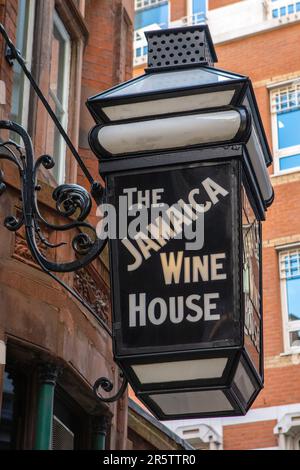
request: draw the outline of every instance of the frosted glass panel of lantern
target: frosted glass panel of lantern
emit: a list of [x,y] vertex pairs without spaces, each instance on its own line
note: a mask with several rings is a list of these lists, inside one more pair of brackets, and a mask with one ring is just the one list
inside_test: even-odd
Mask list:
[[100,128],[98,135],[98,139],[101,146],[108,152],[113,155],[165,149],[178,148],[205,143],[229,141],[233,139],[240,129],[241,119],[239,112],[232,110],[227,111],[192,115],[181,116],[169,118],[106,126]]
[[141,383],[145,384],[154,383],[181,381],[218,378],[222,377],[225,368],[228,360],[227,358],[214,358],[210,359],[204,359],[185,361],[160,363],[154,364],[143,364],[133,365],[132,368],[137,376]]
[[252,130],[250,138],[247,144],[247,148],[251,163],[255,172],[259,186],[265,201],[269,201],[273,195],[273,191],[268,172],[265,162],[265,158],[263,152],[262,147],[259,140],[254,126],[252,126]]
[[187,70],[146,74],[135,80],[126,83],[115,89],[94,97],[94,99],[101,98],[111,98],[128,96],[161,91],[166,91],[212,84],[223,83],[240,78],[236,76],[203,67],[188,69]]
[[243,364],[240,362],[235,375],[234,379],[234,383],[244,399],[247,404],[255,392],[255,388],[250,379]]
[[152,401],[157,404],[165,415],[183,415],[203,413],[220,412],[232,411],[233,407],[225,395],[223,391],[217,390],[211,390],[207,391],[201,391],[177,393],[155,394],[149,395]]
[[111,121],[130,119],[164,114],[179,113],[189,111],[226,106],[230,104],[236,90],[232,89],[231,90],[210,92],[210,93],[195,94],[187,96],[183,96],[174,98],[167,98],[144,102],[139,102],[103,107],[103,111]]

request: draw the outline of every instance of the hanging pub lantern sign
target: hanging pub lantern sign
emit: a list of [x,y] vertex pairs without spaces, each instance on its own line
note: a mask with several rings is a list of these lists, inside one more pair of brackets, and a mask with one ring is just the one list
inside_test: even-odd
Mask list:
[[267,169],[272,161],[250,80],[246,77],[213,68],[217,59],[207,26],[199,26],[146,32],[149,49],[149,65],[144,75],[89,99],[87,105],[97,123],[90,133],[90,145],[100,161],[100,174],[106,179],[107,203],[102,209],[103,218],[100,233],[104,238],[109,231],[110,262],[113,312],[114,357],[140,400],[161,420],[197,417],[227,416],[245,414],[263,386],[261,225],[267,208],[273,201],[273,191]]

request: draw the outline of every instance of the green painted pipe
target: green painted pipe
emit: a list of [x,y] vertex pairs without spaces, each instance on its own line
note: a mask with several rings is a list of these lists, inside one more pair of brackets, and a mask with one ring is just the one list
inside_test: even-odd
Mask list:
[[101,432],[96,434],[95,434],[94,438],[93,449],[96,450],[105,450],[106,437],[106,433]]
[[41,383],[40,386],[38,400],[37,418],[36,423],[35,450],[51,450],[52,434],[53,408],[54,400],[54,391],[55,387],[54,383]]

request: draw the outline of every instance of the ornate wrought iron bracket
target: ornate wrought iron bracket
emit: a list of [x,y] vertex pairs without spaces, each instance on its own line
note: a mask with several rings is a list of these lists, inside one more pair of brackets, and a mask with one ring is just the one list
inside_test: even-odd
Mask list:
[[[41,167],[50,171],[55,165],[54,159],[49,155],[43,155],[36,159],[30,137],[24,128],[18,124],[10,121],[0,121],[0,129],[17,134],[21,140],[21,144],[9,139],[5,141],[0,141],[0,159],[9,161],[15,165],[19,173],[21,184],[21,195],[22,207],[20,216],[12,215],[5,217],[4,226],[11,231],[16,232],[23,227],[25,231],[26,240],[31,254],[43,271],[56,281],[83,305],[84,305],[112,338],[112,333],[107,324],[96,314],[88,303],[71,287],[58,277],[56,273],[68,273],[76,271],[88,265],[100,255],[106,244],[106,240],[98,239],[95,227],[86,221],[91,211],[93,198],[99,206],[105,199],[105,192],[99,182],[95,181],[89,172],[70,139],[26,66],[24,59],[9,38],[4,28],[0,22],[0,32],[7,45],[6,56],[11,65],[15,59],[19,64],[78,163],[91,186],[91,194],[84,188],[76,184],[62,184],[53,191],[52,197],[55,202],[57,215],[67,222],[60,225],[51,223],[44,218],[39,209],[37,196],[41,188],[38,183],[38,172]],[[74,255],[73,260],[61,263],[54,261],[43,253],[45,248],[51,250],[65,246],[67,242],[51,243],[44,234],[45,229],[58,232],[77,232],[71,237],[71,244]],[[113,398],[105,398],[95,392],[99,400],[109,403],[119,399],[126,390],[127,382],[124,378],[120,389]],[[109,380],[104,377],[95,382],[94,390],[98,390],[100,385],[107,392],[112,390],[113,386]],[[0,196],[5,192],[6,188],[3,171],[0,170]]]
[[93,390],[94,388],[94,393],[97,397],[99,399],[103,402],[107,403],[111,403],[116,401],[120,399],[123,395],[127,387],[128,383],[126,378],[121,373],[122,383],[119,389],[116,394],[111,397],[106,398],[102,396],[99,390],[100,389],[104,390],[106,393],[110,393],[113,390],[114,386],[111,381],[104,377],[97,379],[94,385]]

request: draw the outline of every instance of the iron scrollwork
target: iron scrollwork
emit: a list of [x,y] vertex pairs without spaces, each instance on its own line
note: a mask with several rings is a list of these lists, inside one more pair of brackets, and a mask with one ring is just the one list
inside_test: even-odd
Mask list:
[[99,399],[103,402],[107,403],[111,403],[120,399],[123,395],[127,387],[128,383],[126,378],[121,373],[122,383],[119,389],[116,393],[116,394],[110,397],[103,397],[99,389],[101,389],[108,393],[112,391],[114,387],[112,382],[106,378],[104,377],[97,379],[93,387],[94,393],[97,397]]
[[[13,215],[6,217],[4,224],[9,231],[16,231],[24,226],[28,246],[34,258],[44,271],[49,271],[59,273],[73,272],[91,263],[103,250],[106,241],[98,238],[94,227],[85,221],[90,213],[92,205],[91,197],[86,189],[76,184],[62,184],[55,189],[52,196],[55,203],[58,216],[72,220],[64,225],[52,224],[45,219],[39,209],[37,195],[40,189],[37,177],[38,171],[41,166],[48,170],[54,168],[54,159],[48,155],[43,155],[34,162],[34,157],[32,143],[28,133],[19,125],[10,121],[0,121],[0,128],[18,134],[22,140],[24,147],[10,140],[0,144],[1,157],[14,163],[18,169],[21,181],[22,215],[18,218]],[[72,247],[76,256],[73,262],[58,263],[46,258],[42,253],[38,245],[37,241],[48,248],[56,249],[66,244],[62,242],[55,244],[50,243],[43,235],[42,227],[61,232],[76,229],[80,232],[75,235],[72,240]],[[6,189],[3,172],[1,172],[0,189],[2,194]]]
[[[31,138],[24,128],[18,124],[10,121],[0,121],[0,129],[17,134],[21,140],[22,145],[12,140],[0,141],[0,159],[7,160],[15,165],[19,174],[21,183],[20,187],[22,207],[20,216],[10,215],[5,218],[4,225],[9,231],[16,232],[24,227],[26,240],[30,253],[41,269],[57,282],[88,309],[112,338],[112,333],[107,324],[98,316],[83,297],[55,274],[74,272],[88,265],[99,256],[105,246],[106,241],[98,238],[95,228],[86,220],[90,213],[92,206],[92,196],[98,205],[105,199],[105,194],[99,183],[94,180],[56,116],[50,105],[27,68],[24,59],[9,38],[2,24],[0,24],[0,32],[7,45],[6,55],[11,66],[16,59],[29,81],[82,170],[91,186],[91,194],[84,188],[76,184],[62,184],[53,191],[52,197],[55,203],[57,215],[68,222],[60,225],[52,223],[46,220],[40,211],[38,203],[38,194],[41,189],[38,183],[38,172],[42,166],[46,170],[51,170],[55,164],[54,159],[49,155],[43,155],[35,159]],[[43,228],[57,232],[78,231],[73,237],[71,243],[74,254],[74,260],[60,263],[46,257],[41,247],[56,249],[66,245],[65,241],[57,243],[51,243],[43,233]],[[94,391],[99,400],[108,403],[118,400],[124,393],[128,384],[124,377],[120,389],[113,397],[105,398],[98,392],[99,387],[108,392],[113,389],[113,384],[106,378],[99,378],[94,385]],[[5,192],[6,188],[4,171],[0,170],[0,196]]]

